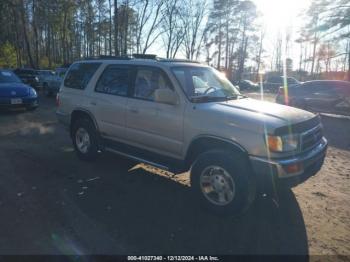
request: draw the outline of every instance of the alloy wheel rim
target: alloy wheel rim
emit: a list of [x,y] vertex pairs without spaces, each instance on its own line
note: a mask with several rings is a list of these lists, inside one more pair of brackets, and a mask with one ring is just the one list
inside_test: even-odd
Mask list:
[[79,128],[76,133],[76,143],[78,150],[82,153],[87,153],[90,146],[90,137],[87,131],[83,128]]
[[236,187],[233,179],[231,175],[223,168],[219,166],[207,166],[203,171],[200,176],[200,184],[201,190],[206,199],[210,202],[216,205],[223,206],[227,205],[232,202],[235,196]]

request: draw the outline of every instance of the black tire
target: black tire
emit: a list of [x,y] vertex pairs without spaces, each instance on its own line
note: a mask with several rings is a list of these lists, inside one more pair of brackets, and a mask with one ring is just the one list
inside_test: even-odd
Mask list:
[[[246,211],[255,199],[256,191],[256,181],[250,166],[246,157],[241,153],[225,150],[212,150],[201,154],[194,163],[191,170],[191,185],[195,197],[200,201],[201,205],[219,215],[231,215],[236,216]],[[201,180],[201,174],[211,166],[217,166],[222,168],[227,172],[234,182],[234,197],[230,202],[224,205],[215,204],[209,200],[202,191]]]
[[[91,120],[86,118],[82,118],[77,120],[73,123],[72,132],[72,139],[75,151],[78,157],[82,160],[86,161],[90,161],[95,160],[98,156],[99,147],[98,140],[98,135],[95,127]],[[87,148],[86,152],[83,152],[79,147],[77,143],[79,142],[77,136],[78,129],[79,130],[83,130],[87,132],[89,139],[89,146],[87,146]]]

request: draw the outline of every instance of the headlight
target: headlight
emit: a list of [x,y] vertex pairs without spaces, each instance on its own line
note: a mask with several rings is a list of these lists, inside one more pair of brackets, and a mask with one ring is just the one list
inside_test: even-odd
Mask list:
[[290,135],[278,136],[272,136],[268,135],[267,138],[267,143],[268,147],[271,151],[278,152],[285,152],[292,151],[297,149],[299,145],[299,135],[293,134],[288,134]]
[[36,77],[34,78],[36,82],[39,82],[39,79],[40,78]]
[[37,97],[37,95],[36,91],[32,88],[30,88],[29,91],[29,96],[32,97]]

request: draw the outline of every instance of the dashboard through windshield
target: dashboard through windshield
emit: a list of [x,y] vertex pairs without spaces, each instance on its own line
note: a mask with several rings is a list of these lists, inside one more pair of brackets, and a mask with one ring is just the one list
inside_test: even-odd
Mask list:
[[180,85],[189,99],[193,102],[204,102],[217,101],[229,99],[235,99],[241,96],[237,88],[232,85],[229,81],[223,74],[212,68],[208,67],[193,67],[186,66],[182,67],[173,67],[172,71]]

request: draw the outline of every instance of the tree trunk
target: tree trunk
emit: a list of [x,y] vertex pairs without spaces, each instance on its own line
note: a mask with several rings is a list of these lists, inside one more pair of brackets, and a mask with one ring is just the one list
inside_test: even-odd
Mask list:
[[219,27],[219,38],[218,36],[219,40],[218,51],[218,55],[217,60],[218,58],[217,65],[217,69],[220,70],[221,64],[221,56],[222,38],[221,29],[222,25],[221,20],[220,18]]
[[119,50],[119,40],[118,17],[118,0],[114,0],[114,17],[115,25],[114,23],[115,30],[114,35],[115,33],[115,43],[114,41],[115,49],[115,55],[118,56],[120,55]]
[[225,69],[227,72],[228,67],[229,53],[228,55],[229,51],[229,22],[227,17],[226,20],[226,40],[225,57]]
[[314,35],[313,52],[312,60],[311,71],[311,75],[313,78],[314,74],[314,71],[316,56],[317,39],[317,35],[316,31]]
[[109,0],[109,55],[112,55],[112,17],[111,4],[111,0]]
[[35,68],[39,68],[39,48],[38,33],[36,21],[36,2],[37,1],[33,0],[32,5],[32,17],[33,15],[32,22],[33,30],[34,34],[34,38],[35,54]]
[[30,45],[27,33],[26,25],[25,12],[24,2],[25,1],[21,0],[20,1],[21,6],[20,7],[21,19],[23,31],[25,44],[26,46],[29,63],[32,68],[35,68],[32,56]]
[[261,32],[260,38],[260,42],[258,55],[257,62],[257,68],[256,81],[260,80],[259,79],[259,74],[261,62],[261,58],[263,45],[263,33]]

